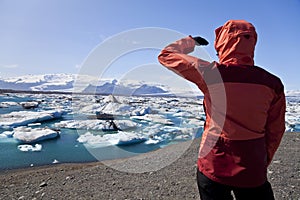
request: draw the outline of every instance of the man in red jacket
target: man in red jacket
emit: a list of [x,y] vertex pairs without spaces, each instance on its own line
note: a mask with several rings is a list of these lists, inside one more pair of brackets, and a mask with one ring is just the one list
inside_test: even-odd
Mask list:
[[230,20],[215,30],[216,37],[214,45],[220,61],[211,63],[189,55],[194,49],[195,45],[208,45],[207,41],[203,38],[190,36],[179,40],[165,47],[158,57],[160,63],[174,72],[197,85],[204,95],[204,107],[206,115],[206,120],[199,151],[198,162],[197,181],[201,199],[233,199],[231,192],[233,192],[236,199],[266,200],[275,198],[270,184],[267,180],[267,169],[279,145],[285,129],[285,101],[284,88],[280,79],[263,69],[254,65],[254,52],[257,36],[254,25],[243,20]]

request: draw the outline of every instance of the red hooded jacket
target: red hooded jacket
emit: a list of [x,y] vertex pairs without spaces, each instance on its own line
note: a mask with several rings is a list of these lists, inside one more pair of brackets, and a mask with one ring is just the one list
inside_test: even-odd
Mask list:
[[206,115],[206,121],[200,147],[198,159],[198,169],[210,179],[223,184],[239,187],[256,187],[263,184],[267,179],[267,167],[270,163],[279,145],[285,129],[285,98],[283,85],[279,78],[261,68],[253,65],[254,52],[257,36],[254,26],[243,20],[230,20],[216,30],[215,48],[219,57],[219,63],[215,62],[211,63],[189,55],[194,50],[195,42],[192,37],[186,37],[171,44],[164,48],[158,57],[161,64],[188,80],[196,84],[204,95],[204,107]]

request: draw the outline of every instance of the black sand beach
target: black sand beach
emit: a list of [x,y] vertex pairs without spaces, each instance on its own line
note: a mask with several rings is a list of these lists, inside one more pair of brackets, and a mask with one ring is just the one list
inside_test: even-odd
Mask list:
[[[144,154],[135,158],[109,161],[104,164],[100,162],[80,164],[54,164],[50,166],[36,167],[14,170],[0,172],[0,199],[107,199],[191,199],[199,199],[195,177],[196,169],[196,162],[199,144],[199,140],[194,140],[191,145],[183,144],[173,145],[151,153]],[[275,198],[279,200],[283,199],[300,200],[300,133],[286,133],[269,169],[268,174],[271,183],[275,194]],[[187,147],[189,147],[180,158],[163,168],[155,171],[150,172],[147,168],[152,163],[147,161],[152,157],[172,157],[173,153]],[[108,166],[119,166],[120,171]],[[132,166],[136,166],[136,169],[125,169]],[[146,171],[141,173],[132,173],[131,171],[139,172]],[[147,166],[144,170],[139,168]],[[155,168],[160,166],[150,166]]]

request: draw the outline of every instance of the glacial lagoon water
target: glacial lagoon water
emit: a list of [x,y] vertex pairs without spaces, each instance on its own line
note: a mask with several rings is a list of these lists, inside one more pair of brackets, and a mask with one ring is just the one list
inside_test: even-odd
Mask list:
[[[116,145],[98,142],[94,142],[93,138],[86,143],[79,142],[78,138],[86,133],[90,133],[93,135],[115,134],[119,131],[88,130],[72,128],[60,128],[60,138],[36,142],[28,145],[34,146],[38,145],[42,147],[37,151],[33,150],[21,151],[20,148],[21,143],[11,136],[6,137],[4,133],[13,132],[13,128],[5,127],[0,128],[0,170],[29,167],[32,166],[49,165],[57,163],[66,163],[91,162],[99,160],[105,160],[128,157],[151,151],[175,143],[188,140],[200,136],[202,132],[202,127],[198,125],[203,123],[203,117],[201,120],[201,113],[203,116],[203,111],[199,110],[201,98],[197,104],[193,99],[188,106],[187,106],[185,99],[179,100],[175,98],[149,97],[146,102],[144,98],[131,98],[119,97],[126,102],[120,111],[111,111],[119,115],[124,115],[124,118],[134,121],[138,126],[134,130],[130,130],[131,133],[143,134],[148,141],[129,145]],[[82,99],[82,97],[76,98],[69,95],[21,94],[4,94],[0,96],[0,124],[2,116],[8,113],[28,110],[23,108],[20,104],[22,102],[36,101],[40,103],[38,107],[30,110],[36,112],[53,109],[63,109],[65,113],[62,118],[43,122],[37,124],[29,125],[33,128],[38,127],[51,127],[56,128],[55,124],[62,121],[77,120],[83,116],[90,115],[94,115],[97,110],[102,110],[107,103],[103,103],[98,99],[105,100],[105,96],[96,97],[92,96],[86,96],[84,101],[80,102],[82,104],[74,112],[74,99]],[[130,115],[146,116],[145,111],[155,113],[150,116],[164,116],[166,120],[157,121],[157,118],[153,118],[141,120],[130,119]],[[97,149],[97,159],[90,153],[89,148]],[[198,120],[192,120],[192,116],[198,114]],[[189,108],[188,112],[179,106]],[[174,125],[164,124],[167,121]],[[163,104],[168,101],[169,105]],[[84,115],[80,112],[84,110]]]

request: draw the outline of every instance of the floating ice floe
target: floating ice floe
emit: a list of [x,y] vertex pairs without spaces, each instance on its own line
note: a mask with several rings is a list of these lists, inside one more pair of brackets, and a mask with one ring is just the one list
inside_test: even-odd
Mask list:
[[286,123],[286,132],[299,132],[300,130],[300,124],[290,124]]
[[28,109],[32,109],[38,107],[39,103],[40,102],[31,101],[33,102],[20,102],[20,104],[23,108]]
[[26,144],[22,145],[18,145],[18,149],[21,151],[25,152],[32,151],[40,151],[42,150],[42,146],[43,145],[39,144],[32,145]]
[[120,133],[110,135],[106,135],[104,136],[108,136],[110,142],[115,145],[128,145],[135,144],[143,142],[147,140],[144,136],[135,133],[127,132],[118,132]]
[[[80,113],[87,114],[94,113],[98,110],[102,110],[100,109],[104,106],[98,103],[92,103],[94,104],[83,106],[85,107],[79,108],[74,106],[75,110],[75,111],[79,112]],[[79,110],[77,111],[77,109],[81,109]]]
[[179,111],[181,112],[174,113],[173,116],[176,117],[178,117],[191,118],[195,117],[191,112],[185,111]]
[[130,145],[140,143],[146,141],[147,139],[146,137],[140,134],[136,133],[120,131],[118,133],[114,134],[106,134],[102,136],[100,135],[95,135],[89,132],[86,133],[80,136],[77,140],[78,142],[90,145],[90,146],[99,145]]
[[153,114],[157,112],[155,111],[154,111],[149,107],[139,107],[137,108],[131,112],[131,115],[134,116],[142,116],[148,114]]
[[286,127],[286,131],[289,132],[295,132],[300,131],[300,118],[298,113],[297,112],[295,113],[289,112],[291,113],[287,113],[285,117],[286,123],[285,122]]
[[67,121],[62,121],[54,124],[55,127],[62,128],[77,129],[96,130],[112,131],[121,130],[126,130],[135,128],[139,125],[137,123],[133,122],[130,120],[106,120],[108,121],[102,120],[65,120]]
[[0,128],[12,128],[20,126],[25,126],[29,124],[34,123],[50,120],[54,119],[61,118],[64,113],[64,111],[60,110],[49,110],[45,111],[36,112],[32,111],[25,111],[13,112],[6,114],[4,114],[0,115]]
[[149,121],[154,123],[158,123],[168,125],[174,125],[174,124],[171,120],[167,118],[163,115],[155,114],[147,114],[143,116],[131,116],[131,119],[142,120]]
[[13,106],[18,106],[18,103],[16,102],[0,102],[0,108],[7,108]]
[[286,131],[289,132],[299,132],[300,130],[300,102],[299,97],[287,97],[287,104],[285,117],[286,123]]
[[14,136],[13,135],[13,131],[5,131],[0,134],[0,138],[6,138]]
[[205,123],[206,122],[202,119],[192,118],[186,121],[183,121],[183,122],[188,124],[191,125],[198,127],[203,127]]
[[154,125],[146,127],[142,131],[144,135],[147,135],[149,139],[144,143],[147,144],[158,144],[158,143],[170,141],[175,140],[184,140],[196,138],[201,136],[203,129],[203,127],[189,127],[189,128],[184,126],[180,127],[158,124],[154,124]]
[[152,138],[148,139],[146,142],[145,140],[145,144],[152,145],[157,144],[161,142],[159,139],[153,139]]
[[14,135],[13,133],[13,138],[23,143],[32,143],[44,140],[52,139],[58,137],[60,133],[58,132],[60,131],[50,129],[48,128],[40,128],[22,127],[18,127],[13,129]]
[[40,126],[42,124],[40,123],[31,123],[26,126],[28,126],[32,127],[36,126]]

